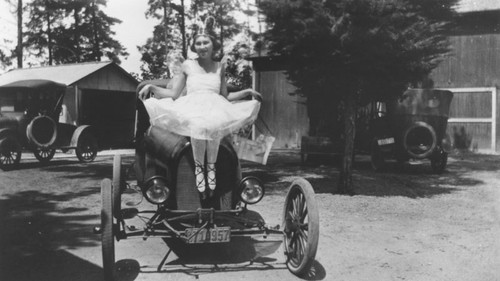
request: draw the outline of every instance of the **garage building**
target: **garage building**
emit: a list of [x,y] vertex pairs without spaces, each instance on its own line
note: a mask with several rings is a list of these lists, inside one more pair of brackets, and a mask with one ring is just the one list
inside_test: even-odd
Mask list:
[[0,76],[0,86],[17,81],[31,79],[46,79],[67,85],[60,122],[70,123],[78,126],[83,125],[92,125],[99,141],[100,149],[119,148],[131,147],[134,135],[136,112],[135,114],[136,97],[135,90],[138,84],[137,80],[122,68],[113,62],[96,62],[69,64],[54,66],[14,69]]

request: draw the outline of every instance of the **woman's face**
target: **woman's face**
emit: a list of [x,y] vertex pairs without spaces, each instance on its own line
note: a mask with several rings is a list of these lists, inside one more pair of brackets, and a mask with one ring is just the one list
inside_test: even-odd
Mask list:
[[199,57],[202,58],[212,58],[213,50],[213,44],[211,40],[208,36],[205,36],[201,35],[203,36],[198,36],[195,40],[194,44],[195,50]]

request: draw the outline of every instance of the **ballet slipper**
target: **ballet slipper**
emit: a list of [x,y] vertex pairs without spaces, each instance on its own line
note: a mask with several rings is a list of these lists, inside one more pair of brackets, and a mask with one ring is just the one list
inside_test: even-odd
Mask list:
[[216,187],[216,171],[215,164],[213,163],[207,165],[207,179],[209,190],[208,189],[209,197],[212,197],[214,193],[214,191]]
[[196,161],[195,162],[195,169],[196,187],[197,189],[200,194],[200,196],[202,200],[206,199],[206,193],[205,195],[206,185],[204,169],[204,166],[200,163]]

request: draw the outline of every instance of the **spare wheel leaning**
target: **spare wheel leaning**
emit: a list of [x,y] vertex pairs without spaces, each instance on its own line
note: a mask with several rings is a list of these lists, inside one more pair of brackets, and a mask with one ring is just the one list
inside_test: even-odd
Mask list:
[[57,135],[57,126],[54,120],[47,116],[38,116],[33,119],[29,124],[26,131],[27,137],[29,142],[37,147],[41,147],[43,148],[51,146],[55,142]]
[[436,133],[432,126],[424,122],[418,121],[411,125],[405,132],[403,138],[403,145],[405,150],[410,156],[414,158],[421,159],[429,157],[433,152],[437,144],[437,140]]

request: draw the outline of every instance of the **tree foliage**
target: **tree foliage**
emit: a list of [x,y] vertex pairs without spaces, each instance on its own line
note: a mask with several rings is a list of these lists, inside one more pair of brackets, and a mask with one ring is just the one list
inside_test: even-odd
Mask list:
[[[148,0],[149,8],[146,12],[147,17],[154,18],[160,21],[154,29],[152,37],[147,40],[146,44],[138,47],[142,55],[141,59],[143,63],[141,67],[142,75],[143,79],[164,78],[171,76],[169,66],[171,62],[179,59],[179,57],[187,58],[187,51],[193,35],[196,31],[201,23],[209,16],[215,17],[216,21],[217,33],[221,42],[227,42],[233,39],[236,34],[242,33],[249,33],[249,29],[237,21],[234,15],[233,11],[241,11],[245,13],[252,13],[252,11],[244,10],[240,1],[232,0],[191,0],[189,6],[184,6],[184,0],[180,4],[171,0]],[[229,70],[236,71],[230,75],[237,78],[240,84],[248,84],[250,71],[247,67],[235,67],[232,65]],[[240,60],[243,59],[237,55],[237,50],[241,47],[237,47],[233,44],[223,51],[231,58],[233,63],[236,57]],[[247,80],[243,83],[241,79]],[[241,65],[240,61],[236,64]]]
[[287,56],[291,57],[287,77],[306,95],[314,95],[324,91],[340,100],[347,95],[356,95],[359,101],[385,100],[399,95],[410,83],[414,83],[424,78],[443,58],[450,51],[446,33],[453,15],[453,10],[456,0],[386,0],[382,1],[370,0],[281,0],[277,1],[261,1],[261,8],[270,27],[266,35],[271,54]]
[[307,96],[310,114],[323,114],[319,118],[336,119],[338,105],[342,107],[344,126],[343,138],[345,142],[343,166],[341,172],[341,186],[348,191],[352,186],[351,165],[355,132],[354,122],[357,106],[372,101],[384,101],[400,96],[407,87],[424,79],[450,51],[447,33],[454,15],[455,0],[263,0],[259,7],[266,18],[269,28],[266,34],[267,47],[270,54],[289,57],[287,72],[288,78],[298,89],[298,93]]
[[24,46],[33,56],[44,59],[48,57],[48,65],[75,62],[100,61],[103,56],[117,63],[120,63],[120,57],[125,57],[129,55],[120,42],[113,38],[115,34],[110,28],[122,21],[109,16],[101,10],[101,6],[106,6],[106,0],[34,0],[26,5],[29,15],[30,21],[26,23],[26,30],[24,34]]

